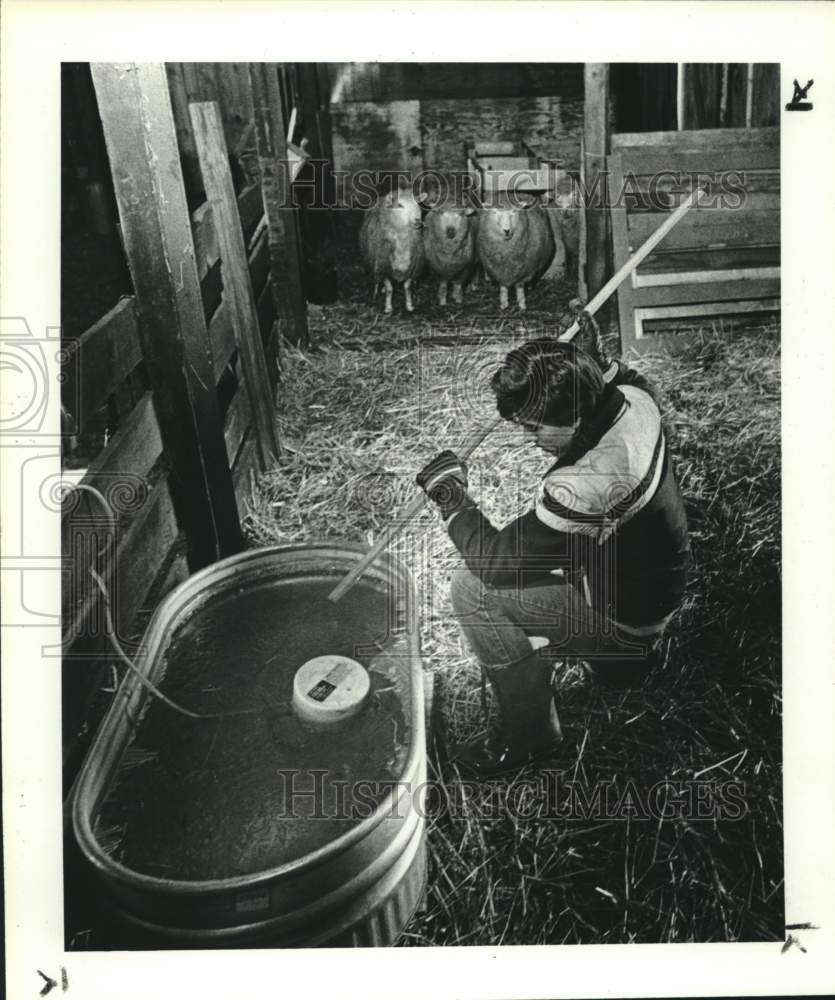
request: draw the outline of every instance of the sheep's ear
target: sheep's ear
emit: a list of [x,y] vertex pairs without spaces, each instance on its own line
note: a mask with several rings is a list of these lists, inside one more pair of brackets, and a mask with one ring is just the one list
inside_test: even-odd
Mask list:
[[424,205],[427,201],[429,197],[428,192],[422,192],[416,199],[419,204]]
[[475,208],[471,207],[467,207],[465,210],[465,215],[470,216],[474,215],[476,211]]
[[536,203],[532,201],[530,202],[526,202],[522,204],[522,208],[526,210],[530,209],[530,208]]

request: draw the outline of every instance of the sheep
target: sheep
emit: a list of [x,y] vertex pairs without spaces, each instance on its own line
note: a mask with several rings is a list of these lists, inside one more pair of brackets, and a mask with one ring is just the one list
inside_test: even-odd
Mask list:
[[403,283],[406,310],[411,313],[414,308],[411,296],[411,282],[421,273],[425,262],[421,205],[426,195],[415,196],[408,189],[398,189],[383,196],[365,214],[359,234],[359,245],[364,264],[373,276],[375,298],[381,279],[385,290],[385,314],[392,313],[392,282]]
[[525,284],[536,280],[546,271],[555,251],[554,237],[546,214],[537,202],[518,203],[506,200],[494,206],[484,207],[480,210],[477,243],[478,255],[487,275],[500,285],[500,309],[506,309],[508,305],[508,287],[515,286],[517,303],[522,312],[526,309]]
[[459,304],[463,301],[463,284],[472,278],[477,266],[476,238],[478,221],[474,208],[442,204],[431,209],[426,217],[424,233],[424,244],[427,262],[430,268],[439,278],[438,293],[439,306],[447,305],[447,284],[452,282],[452,299]]

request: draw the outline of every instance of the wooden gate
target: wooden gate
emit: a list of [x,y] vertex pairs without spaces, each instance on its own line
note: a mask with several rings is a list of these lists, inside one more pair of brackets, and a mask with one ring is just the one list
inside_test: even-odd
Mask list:
[[780,281],[780,216],[779,129],[775,128],[621,134],[612,137],[612,155],[608,158],[610,199],[615,269],[620,268],[691,191],[694,183],[707,184],[710,196],[703,204],[689,212],[617,292],[622,348],[643,351],[652,348],[657,342],[644,325],[661,320],[676,321],[779,309]]

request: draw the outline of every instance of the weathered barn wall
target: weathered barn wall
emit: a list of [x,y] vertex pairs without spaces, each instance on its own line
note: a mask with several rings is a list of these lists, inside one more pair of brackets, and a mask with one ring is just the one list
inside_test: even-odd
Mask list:
[[419,101],[391,101],[383,103],[359,102],[331,106],[332,147],[335,173],[346,175],[345,184],[337,183],[337,196],[342,203],[350,200],[350,191],[355,189],[358,193],[363,185],[355,179],[360,172],[410,171],[418,174],[424,166],[420,119],[421,106]]
[[166,63],[166,72],[189,206],[193,209],[204,200],[202,180],[188,104],[196,102],[217,101],[220,105],[226,143],[232,160],[230,164],[241,176],[232,175],[238,190],[258,180],[251,126],[253,116],[252,101],[248,83],[249,63]]
[[329,96],[335,170],[347,172],[436,171],[446,174],[466,172],[465,145],[481,140],[525,140],[548,155],[562,157],[569,169],[578,169],[583,109],[582,64],[381,63],[373,64],[319,64],[320,90]]
[[709,128],[778,126],[780,117],[780,64],[754,64],[752,68],[751,121],[746,123],[748,65],[743,63],[729,64],[727,68],[727,92],[723,94],[723,65],[719,63],[685,65],[685,90],[684,129]]
[[562,95],[567,98],[583,98],[583,63],[337,63],[318,65],[321,93],[327,94],[330,102],[468,99]]
[[485,98],[466,101],[449,100],[421,101],[421,122],[425,165],[443,172],[465,170],[464,145],[477,141],[524,140],[547,155],[563,157],[568,169],[579,170],[579,154],[583,120],[583,98],[565,99],[555,95],[529,98]]
[[554,97],[455,99],[413,101],[351,102],[330,105],[335,170],[352,174],[358,171],[436,171],[446,174],[466,171],[465,146],[479,140],[524,140],[547,155],[561,157],[569,170],[578,170],[583,118],[583,100]]
[[[320,93],[329,95],[334,135],[334,164],[337,171],[437,170],[445,174],[465,170],[464,145],[479,140],[523,140],[546,155],[561,158],[567,170],[578,171],[584,100],[582,64],[411,64],[321,64],[317,67]],[[676,66],[672,64],[613,64],[609,127],[614,132],[676,129]],[[731,63],[724,72],[727,86],[723,88],[723,64],[687,64],[685,71],[685,128],[745,127],[748,65]],[[779,123],[779,65],[755,64],[750,102],[752,127]]]

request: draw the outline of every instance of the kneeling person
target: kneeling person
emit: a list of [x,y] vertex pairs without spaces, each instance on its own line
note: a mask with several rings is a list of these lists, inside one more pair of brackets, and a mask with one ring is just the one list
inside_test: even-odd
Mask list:
[[467,568],[453,575],[451,597],[456,616],[496,695],[503,725],[499,737],[457,748],[456,759],[476,774],[487,775],[514,769],[551,752],[559,738],[551,682],[552,662],[579,657],[610,677],[648,660],[684,594],[689,546],[683,502],[674,477],[658,407],[648,383],[617,361],[603,371],[595,359],[570,343],[543,339],[530,341],[509,353],[491,381],[500,416],[519,425],[555,462],[546,470],[533,507],[499,530],[490,523],[468,492],[467,466],[448,450],[439,454],[417,475],[418,482],[438,507]]

